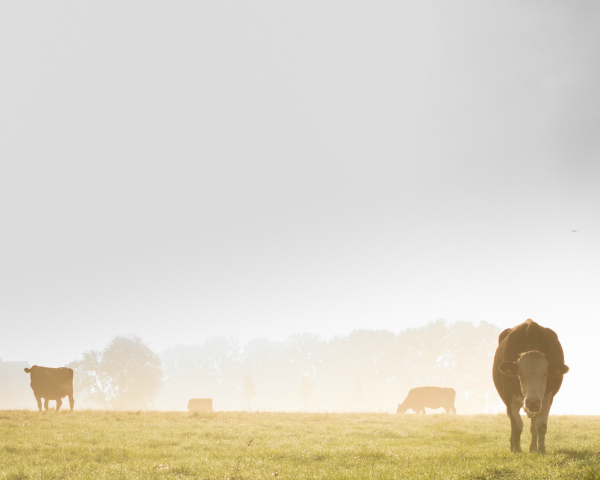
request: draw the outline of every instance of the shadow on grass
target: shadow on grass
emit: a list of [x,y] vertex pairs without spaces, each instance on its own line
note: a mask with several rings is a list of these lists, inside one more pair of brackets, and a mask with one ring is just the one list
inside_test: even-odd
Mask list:
[[586,450],[562,449],[556,451],[557,454],[561,454],[571,459],[583,460],[598,455],[599,452],[586,449]]
[[493,480],[508,479],[517,478],[514,470],[507,468],[486,467],[485,471],[480,474],[468,477],[469,480]]

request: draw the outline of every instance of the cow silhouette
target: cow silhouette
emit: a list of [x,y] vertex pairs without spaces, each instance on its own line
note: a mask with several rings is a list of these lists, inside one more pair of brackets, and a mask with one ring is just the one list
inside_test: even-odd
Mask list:
[[74,407],[73,386],[73,370],[67,367],[55,368],[43,367],[35,365],[30,368],[24,368],[25,372],[30,374],[31,386],[38,405],[39,411],[42,412],[42,399],[44,399],[44,407],[47,411],[49,400],[56,400],[56,412],[60,410],[62,403],[62,398],[68,395],[71,411]]
[[457,413],[454,404],[456,396],[455,390],[451,388],[433,387],[429,386],[427,387],[417,387],[410,390],[404,402],[398,405],[397,414],[404,414],[409,408],[418,413],[426,414],[425,408],[436,409],[443,407],[447,413]]
[[187,407],[190,412],[213,412],[213,402],[212,398],[198,398],[196,399],[190,399]]

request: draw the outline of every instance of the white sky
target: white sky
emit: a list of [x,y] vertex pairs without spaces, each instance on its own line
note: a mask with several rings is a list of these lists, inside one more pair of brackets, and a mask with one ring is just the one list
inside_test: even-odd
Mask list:
[[[570,370],[554,410],[579,414],[580,398],[597,398],[586,380],[598,373],[588,354],[597,350],[600,315],[600,3],[593,1],[520,1],[418,2],[280,2],[3,2],[0,7],[0,256],[0,358],[56,366],[76,359],[84,350],[103,349],[116,334],[137,334],[157,352],[176,343],[195,344],[215,335],[284,338],[293,333],[344,334],[358,328],[400,330],[437,320],[488,321],[504,329],[531,318],[558,331]],[[600,413],[599,405],[588,405],[584,413]]]

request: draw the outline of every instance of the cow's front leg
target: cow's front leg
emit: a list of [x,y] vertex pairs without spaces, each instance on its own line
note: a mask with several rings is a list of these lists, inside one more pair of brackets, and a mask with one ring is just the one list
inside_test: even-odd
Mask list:
[[510,440],[511,452],[520,453],[521,449],[520,439],[523,428],[523,422],[520,413],[523,403],[523,398],[514,396],[511,405],[506,409],[511,422],[511,436]]
[[36,396],[36,399],[38,406],[39,411],[42,412],[42,397]]
[[62,404],[62,399],[58,398],[56,401],[56,411],[57,413],[60,409]]
[[530,426],[531,437],[530,452],[537,452],[538,450],[538,430],[536,426],[536,422],[538,415],[535,415],[535,416],[531,418],[531,428]]
[[47,412],[48,409],[49,399],[45,398],[44,403],[44,408]]
[[[532,437],[532,441],[530,449],[530,452],[538,452],[542,454],[546,454],[545,443],[545,437],[547,430],[547,424],[549,413],[553,400],[553,395],[550,391],[544,398],[542,402],[542,409],[536,416],[532,418],[531,429]],[[538,441],[534,445],[534,437]]]

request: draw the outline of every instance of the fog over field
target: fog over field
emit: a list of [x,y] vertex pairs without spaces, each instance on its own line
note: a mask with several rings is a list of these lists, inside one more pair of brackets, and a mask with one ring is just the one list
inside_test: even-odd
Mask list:
[[[0,355],[0,409],[22,400],[35,407],[25,372],[7,391],[8,379],[24,365],[77,366],[80,380],[95,381],[105,397],[82,392],[79,405],[113,408],[143,408],[184,409],[189,397],[216,397],[221,409],[391,411],[411,387],[430,383],[456,386],[462,411],[494,411],[498,406],[489,371],[498,333],[530,318],[558,332],[569,368],[552,413],[600,414],[598,403],[580,401],[599,397],[594,358],[600,331],[600,3],[593,1],[511,1],[135,2],[3,2],[0,6]],[[128,399],[114,393],[120,353],[130,348],[154,366],[155,389]],[[83,375],[109,365],[116,370],[103,378]]]

